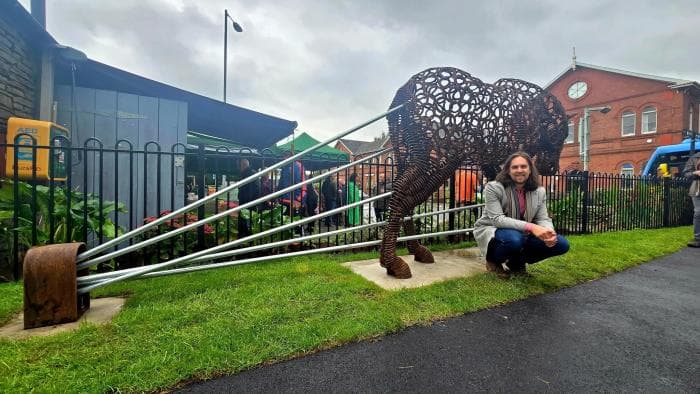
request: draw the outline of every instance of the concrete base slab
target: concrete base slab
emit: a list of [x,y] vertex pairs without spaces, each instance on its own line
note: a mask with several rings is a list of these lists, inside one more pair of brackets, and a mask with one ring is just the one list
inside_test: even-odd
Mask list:
[[412,277],[408,279],[397,279],[386,274],[386,269],[381,267],[378,259],[350,262],[342,264],[357,274],[385,289],[394,290],[405,288],[414,288],[428,285],[438,282],[452,279],[472,276],[486,271],[485,264],[477,248],[468,249],[433,252],[435,263],[431,264],[425,264],[414,261],[413,256],[402,256],[411,269]]
[[23,319],[23,313],[19,313],[8,323],[0,328],[0,337],[12,339],[20,339],[38,336],[47,336],[78,329],[79,325],[84,321],[96,324],[105,324],[111,322],[112,318],[121,310],[126,300],[123,298],[104,298],[92,299],[90,302],[91,307],[80,317],[78,321],[64,324],[28,329],[23,329],[24,324]]

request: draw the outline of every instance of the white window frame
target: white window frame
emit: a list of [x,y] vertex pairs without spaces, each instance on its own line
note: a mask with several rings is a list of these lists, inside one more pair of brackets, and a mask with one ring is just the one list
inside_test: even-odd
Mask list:
[[[622,113],[621,120],[621,136],[624,137],[634,136],[636,133],[636,113],[632,111],[625,111]],[[624,129],[624,122],[625,118],[629,118],[631,117],[632,119],[632,133],[625,134]]]
[[[642,134],[649,134],[656,133],[658,128],[658,115],[656,107],[648,106],[643,109],[641,119],[642,122],[641,129]],[[651,113],[653,113],[654,119],[654,130],[648,130],[648,126],[649,122],[644,119],[649,117]]]
[[634,173],[635,169],[633,164],[629,163],[626,163],[621,166],[620,174],[626,176],[632,176],[636,175]]
[[573,121],[569,121],[568,126],[568,133],[566,138],[564,141],[565,144],[573,144],[575,141],[575,124]]

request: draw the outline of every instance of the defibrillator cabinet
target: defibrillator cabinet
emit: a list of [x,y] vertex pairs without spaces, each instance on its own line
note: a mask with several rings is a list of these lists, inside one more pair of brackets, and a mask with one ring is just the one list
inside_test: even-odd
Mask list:
[[18,144],[17,161],[18,179],[33,179],[34,166],[36,169],[36,180],[50,180],[61,181],[66,179],[66,158],[68,153],[65,146],[69,139],[69,130],[55,123],[15,117],[10,117],[8,121],[6,167],[5,176],[9,178],[14,177],[15,171],[14,165],[15,161],[15,153],[14,144]]

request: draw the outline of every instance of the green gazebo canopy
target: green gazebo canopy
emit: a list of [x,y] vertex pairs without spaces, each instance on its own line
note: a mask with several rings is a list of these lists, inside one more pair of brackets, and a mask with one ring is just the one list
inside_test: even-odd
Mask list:
[[[326,145],[321,147],[310,154],[302,156],[301,160],[307,169],[316,169],[333,167],[339,163],[346,163],[350,160],[348,154],[344,152]],[[295,154],[308,149],[319,143],[319,141],[315,139],[305,132],[290,141],[281,145],[273,146],[269,148],[274,154],[282,156],[292,152],[292,146],[294,155]]]

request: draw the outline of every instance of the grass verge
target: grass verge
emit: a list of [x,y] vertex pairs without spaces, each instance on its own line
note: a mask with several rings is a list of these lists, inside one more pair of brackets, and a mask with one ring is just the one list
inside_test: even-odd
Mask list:
[[[432,321],[505,303],[605,276],[681,249],[690,231],[688,227],[655,229],[570,237],[571,252],[531,267],[534,278],[502,281],[489,274],[439,283],[425,288],[386,291],[353,274],[338,262],[376,257],[376,253],[312,256],[189,274],[120,283],[94,293],[92,297],[128,295],[126,307],[109,326],[83,324],[78,331],[49,337],[18,340],[0,339],[0,392],[36,391],[45,392],[150,391],[172,387],[183,381],[233,373],[261,364],[282,360],[348,342],[389,333],[414,324],[428,324]],[[0,289],[0,322],[21,309],[22,289],[20,284],[1,284]]]

